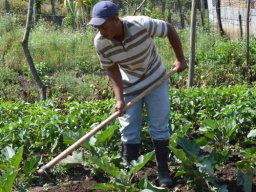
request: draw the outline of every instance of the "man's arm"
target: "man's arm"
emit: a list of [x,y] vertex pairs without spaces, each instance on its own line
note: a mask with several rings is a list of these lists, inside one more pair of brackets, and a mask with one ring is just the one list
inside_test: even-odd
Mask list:
[[117,64],[114,64],[114,65],[107,69],[108,76],[111,81],[112,85],[116,100],[116,105],[114,109],[114,111],[119,111],[121,112],[121,116],[125,111],[124,110],[125,104],[123,96],[123,88],[122,79],[121,75],[120,70]]
[[186,63],[185,59],[181,42],[179,37],[174,27],[169,23],[167,23],[168,33],[167,32],[167,37],[173,49],[176,56],[176,61],[174,62],[174,66],[173,70],[178,71],[176,72],[180,72],[182,71],[188,67]]

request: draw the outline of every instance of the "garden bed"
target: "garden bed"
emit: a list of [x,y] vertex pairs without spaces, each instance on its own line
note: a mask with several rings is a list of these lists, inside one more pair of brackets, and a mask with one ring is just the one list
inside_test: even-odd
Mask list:
[[[52,182],[48,182],[48,184],[44,186],[35,186],[31,187],[31,192],[46,192],[44,191],[53,192],[73,192],[71,191],[78,192],[103,192],[103,190],[89,190],[88,187],[96,183],[104,182],[104,179],[95,177],[90,177],[90,168],[86,169],[81,167],[73,170],[68,175],[70,180],[62,183],[54,184]],[[243,192],[242,186],[237,185],[237,170],[234,162],[229,162],[231,163],[226,164],[223,168],[216,172],[216,174],[219,180],[220,184],[226,184],[229,192]],[[157,176],[156,167],[145,167],[136,175],[135,182],[141,180],[144,176],[146,172],[149,178],[153,183],[157,185]],[[194,191],[179,178],[173,178],[174,183],[173,186],[169,188],[170,191],[189,192]],[[254,177],[252,185],[252,192],[256,192],[256,177]],[[77,175],[80,175],[78,179]]]

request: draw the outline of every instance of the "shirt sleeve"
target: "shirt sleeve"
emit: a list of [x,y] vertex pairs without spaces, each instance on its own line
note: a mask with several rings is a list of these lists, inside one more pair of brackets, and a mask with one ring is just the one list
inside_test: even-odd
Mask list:
[[100,41],[98,41],[98,37],[100,37],[96,35],[96,36],[94,40],[94,47],[95,45],[97,55],[99,59],[100,63],[102,67],[102,68],[106,69],[112,66],[113,64],[114,66],[114,62],[108,58],[104,56],[104,55],[101,50],[102,50],[102,45],[104,45],[104,43],[100,43]]
[[167,23],[165,21],[157,19],[155,19],[145,16],[143,16],[141,22],[142,26],[143,24],[144,26],[147,30],[150,36],[166,37],[167,35],[168,30],[167,25]]
[[103,54],[101,54],[97,49],[96,52],[98,56],[100,63],[102,67],[102,68],[106,69],[112,66],[113,64],[114,66],[114,62],[113,62],[109,59],[104,57]]

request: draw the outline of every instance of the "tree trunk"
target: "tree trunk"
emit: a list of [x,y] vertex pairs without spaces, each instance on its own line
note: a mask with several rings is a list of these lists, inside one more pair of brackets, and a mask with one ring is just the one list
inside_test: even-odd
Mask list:
[[185,28],[185,24],[182,10],[182,5],[180,1],[181,0],[177,0],[178,7],[180,18],[180,25],[183,30]]
[[72,26],[73,31],[77,30],[76,29],[76,25],[74,11],[74,0],[70,0],[71,8],[71,12]]
[[38,21],[41,13],[41,2],[37,0],[34,0],[33,10],[34,12],[34,22],[36,25]]
[[160,13],[163,17],[165,14],[166,4],[166,0],[161,0],[161,13]]
[[24,36],[22,41],[22,45],[27,62],[31,71],[33,77],[39,88],[40,94],[40,99],[42,100],[46,100],[46,87],[42,82],[38,74],[34,64],[33,59],[30,53],[28,46],[28,41],[30,33],[32,19],[33,11],[34,0],[29,0],[28,12],[27,15],[26,26]]
[[239,14],[239,19],[240,33],[240,38],[242,41],[243,37],[243,30],[242,17],[240,11]]
[[50,0],[52,12],[52,15],[55,16],[56,15],[55,4],[55,0]]
[[55,18],[56,14],[55,5],[55,0],[50,0],[51,7],[52,13],[52,18],[53,24],[54,22],[57,26],[56,16]]
[[216,9],[218,24],[220,32],[220,35],[223,36],[225,34],[222,26],[221,15],[221,5],[220,7],[221,3],[220,0],[217,0],[216,5]]
[[4,11],[5,13],[9,13],[10,11],[10,5],[8,1],[9,0],[5,0],[3,4]]
[[188,83],[188,87],[192,87],[193,86],[194,72],[195,53],[195,45],[196,27],[196,4],[197,0],[192,0],[191,20],[190,35],[190,51],[189,66]]
[[205,7],[204,0],[200,0],[201,6],[200,7],[201,21],[202,26],[205,31],[205,24],[204,20],[205,14]]

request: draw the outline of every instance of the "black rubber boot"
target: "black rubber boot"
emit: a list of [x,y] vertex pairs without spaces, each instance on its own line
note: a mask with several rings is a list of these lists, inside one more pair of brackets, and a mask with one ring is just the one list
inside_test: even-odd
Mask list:
[[140,144],[123,144],[123,158],[128,162],[126,163],[130,163],[133,160],[137,160],[139,156]]
[[169,157],[169,147],[168,149],[169,144],[169,140],[155,140],[153,141],[156,157],[157,162],[158,176],[159,186],[164,187],[170,187],[172,184],[173,183],[171,177],[169,173],[168,163]]

